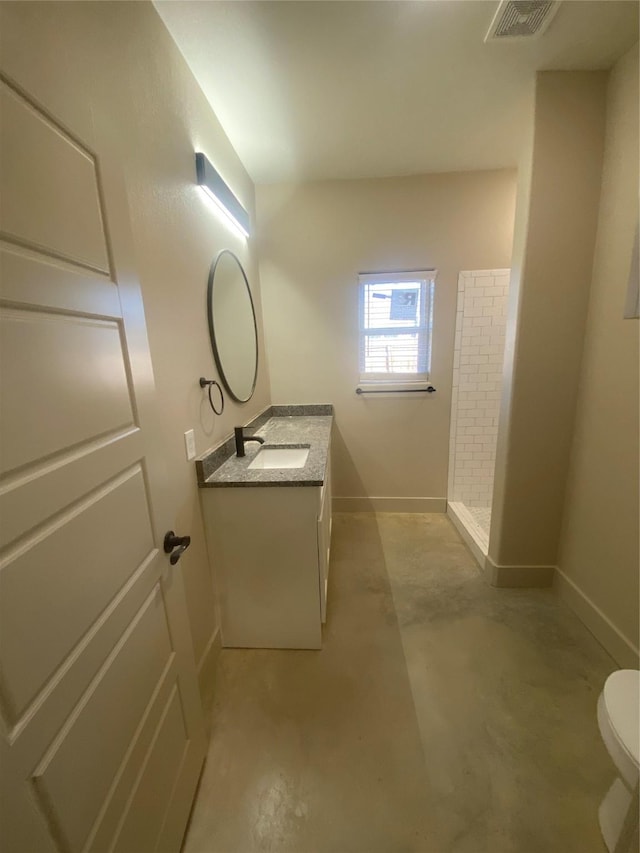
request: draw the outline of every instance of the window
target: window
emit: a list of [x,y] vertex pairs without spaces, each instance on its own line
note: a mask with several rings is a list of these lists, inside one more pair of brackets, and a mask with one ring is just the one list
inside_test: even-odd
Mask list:
[[360,289],[360,385],[378,384],[389,390],[401,390],[405,387],[428,383],[431,365],[431,350],[433,315],[433,297],[435,270],[416,272],[363,274],[359,275]]

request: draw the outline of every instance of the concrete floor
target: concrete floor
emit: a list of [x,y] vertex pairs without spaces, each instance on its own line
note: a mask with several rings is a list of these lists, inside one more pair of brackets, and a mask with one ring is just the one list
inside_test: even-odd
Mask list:
[[334,516],[327,622],[321,651],[223,650],[220,655],[209,752],[183,853],[409,853],[604,853],[597,822],[597,807],[615,774],[596,727],[596,701],[605,678],[617,666],[571,612],[548,590],[500,590],[489,587],[445,515],[360,514]]

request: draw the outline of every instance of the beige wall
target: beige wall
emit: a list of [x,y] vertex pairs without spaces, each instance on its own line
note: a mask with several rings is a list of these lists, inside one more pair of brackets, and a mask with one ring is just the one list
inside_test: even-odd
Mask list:
[[537,78],[530,182],[524,176],[521,185],[527,210],[521,205],[515,246],[504,386],[496,469],[489,557],[497,566],[554,566],[556,559],[574,418],[598,212],[604,132],[606,72],[542,72]]
[[[508,267],[512,240],[516,175],[511,170],[288,185],[260,186],[256,188],[262,289],[273,398],[277,402],[329,402],[335,404],[336,426],[334,437],[334,494],[338,497],[445,498],[446,491],[457,281],[459,270]],[[399,270],[437,267],[432,372],[437,394],[359,397],[354,393],[358,382],[358,272]],[[395,502],[385,506],[400,509],[413,505]]]
[[613,68],[608,85],[606,135],[600,210],[576,416],[559,557],[559,588],[623,666],[638,666],[639,500],[638,496],[639,378],[638,320],[622,319],[630,265],[634,228],[638,220],[638,45]]
[[95,3],[0,3],[3,71],[81,135],[94,126],[92,143],[100,152],[101,127],[117,128],[132,220],[138,272],[142,287],[160,411],[162,415],[168,474],[175,511],[175,530],[192,536],[192,545],[180,564],[185,581],[195,651],[203,681],[207,681],[207,652],[217,624],[213,587],[207,560],[193,464],[185,459],[183,432],[194,427],[198,454],[230,433],[233,425],[245,422],[271,401],[264,357],[255,398],[241,407],[228,400],[223,418],[212,417],[198,383],[199,375],[216,376],[208,338],[205,308],[208,267],[220,248],[232,248],[245,262],[259,309],[258,266],[254,247],[229,230],[194,183],[194,151],[203,148],[250,211],[254,208],[254,187],[151,3]]

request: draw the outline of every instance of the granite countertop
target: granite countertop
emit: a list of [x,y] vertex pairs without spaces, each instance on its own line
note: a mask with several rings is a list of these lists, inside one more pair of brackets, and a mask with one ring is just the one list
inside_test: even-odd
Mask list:
[[[196,460],[199,488],[282,486],[320,486],[324,483],[333,417],[331,405],[313,406],[272,406],[245,427],[245,436],[257,435],[265,439],[264,445],[254,442],[247,442],[245,446],[245,457],[236,457],[233,437],[228,440],[224,444]],[[249,465],[264,446],[310,447],[305,465],[301,468],[275,469],[249,469]]]

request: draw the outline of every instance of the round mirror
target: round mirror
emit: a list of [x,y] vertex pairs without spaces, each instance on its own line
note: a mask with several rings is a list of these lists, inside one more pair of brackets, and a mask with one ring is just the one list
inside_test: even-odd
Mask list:
[[246,402],[252,397],[257,379],[258,353],[257,328],[254,307],[248,280],[239,259],[229,250],[225,249],[220,252],[211,267],[208,283],[207,302],[209,331],[213,353],[220,377],[230,396],[238,402]]

